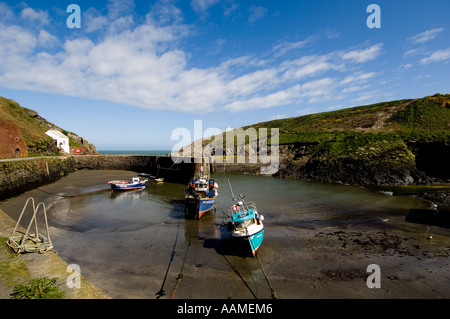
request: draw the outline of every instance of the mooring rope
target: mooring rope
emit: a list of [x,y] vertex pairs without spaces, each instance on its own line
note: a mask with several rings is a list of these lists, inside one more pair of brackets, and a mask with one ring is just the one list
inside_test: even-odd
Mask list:
[[275,289],[272,286],[262,265],[259,259],[258,255],[255,254],[255,258],[256,258],[261,268],[265,278],[271,291],[271,295],[272,299],[278,299]]
[[[258,256],[256,252],[255,252],[254,256],[255,258],[258,262],[265,278],[271,291],[271,295],[272,299],[278,299],[276,292],[273,288],[262,265]],[[254,249],[252,242],[251,242],[247,227],[244,223],[244,225],[249,242],[250,244],[252,252]]]
[[169,295],[169,299],[172,299],[174,296],[179,285],[183,278],[183,270],[185,263],[188,251],[191,244],[191,240],[194,229],[194,228],[198,213],[198,208],[196,214],[197,215],[195,215],[191,230],[190,234],[189,235],[188,245],[187,245],[181,268],[179,273],[176,279],[176,283],[174,288],[170,296]]
[[[174,165],[178,163],[174,162],[173,163],[169,168],[170,169],[166,169],[166,171],[159,177],[163,177],[167,172],[171,170]],[[157,176],[158,176],[160,168],[158,168]]]
[[169,272],[170,266],[174,259],[175,251],[176,253],[175,249],[177,244],[179,232],[181,220],[179,220],[177,228],[177,232],[176,235],[175,240],[171,254],[169,264],[166,271],[162,285],[159,291],[155,294],[157,297],[157,299],[161,299],[160,298],[165,295],[164,286]]

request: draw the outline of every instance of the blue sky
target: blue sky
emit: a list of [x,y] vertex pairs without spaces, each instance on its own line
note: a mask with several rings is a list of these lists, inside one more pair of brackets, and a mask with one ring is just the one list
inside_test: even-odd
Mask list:
[[[301,1],[174,0],[144,1],[137,0],[63,1],[26,0],[22,1],[0,1],[0,95],[17,101],[20,105],[36,110],[43,117],[61,127],[84,137],[99,149],[170,150],[179,141],[170,139],[175,128],[182,127],[194,132],[194,120],[203,120],[203,129],[237,127],[279,118],[284,118],[397,99],[421,97],[438,93],[449,93],[450,73],[450,4],[449,0],[409,1],[394,0],[384,1],[343,0]],[[71,13],[66,10],[71,3],[80,6],[81,28],[69,28],[66,22]],[[369,28],[366,22],[371,13],[366,10],[371,3],[380,7],[381,28]]]

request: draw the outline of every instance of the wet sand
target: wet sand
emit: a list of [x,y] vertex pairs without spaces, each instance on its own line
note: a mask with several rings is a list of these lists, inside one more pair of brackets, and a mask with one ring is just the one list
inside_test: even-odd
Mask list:
[[[414,228],[404,227],[402,223],[378,229],[371,227],[347,225],[317,227],[313,229],[272,225],[266,222],[264,243],[258,253],[258,258],[277,297],[281,299],[336,298],[450,298],[450,233],[448,228],[440,225],[417,224]],[[92,231],[79,232],[53,226],[49,229],[57,252],[66,263],[78,263],[84,276],[112,298],[168,299],[173,292],[173,299],[270,299],[272,291],[256,258],[237,255],[230,247],[220,213],[206,215],[199,221],[185,220],[184,215],[174,210],[170,222],[135,225],[126,230],[134,234],[126,239],[116,240],[114,233],[103,233]],[[120,171],[78,171],[54,183],[39,188],[0,203],[0,208],[14,219],[18,217],[26,199],[31,196],[38,202],[43,201],[49,206],[68,196],[81,196],[88,192],[105,192],[105,180],[129,177],[137,173]],[[371,264],[378,264],[381,270],[381,288],[368,288],[366,281],[369,274],[366,268]],[[183,278],[175,292],[176,280],[183,265]],[[77,245],[90,237],[91,246],[87,247]],[[70,234],[71,239],[80,239],[68,241],[64,239]],[[188,247],[185,264],[183,261]]]

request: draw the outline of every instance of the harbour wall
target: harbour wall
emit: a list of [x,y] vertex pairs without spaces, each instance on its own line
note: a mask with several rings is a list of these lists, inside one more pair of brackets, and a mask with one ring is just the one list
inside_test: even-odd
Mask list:
[[[188,158],[181,158],[174,162],[170,156],[130,155],[74,155],[76,156],[59,157],[29,158],[18,160],[4,161],[0,162],[0,200],[12,197],[20,194],[28,190],[56,181],[62,177],[81,169],[102,170],[124,170],[149,173],[154,176],[163,177],[165,181],[186,184],[194,175],[200,171],[201,164],[197,164]],[[203,164],[205,174],[209,174],[210,171],[209,164]]]

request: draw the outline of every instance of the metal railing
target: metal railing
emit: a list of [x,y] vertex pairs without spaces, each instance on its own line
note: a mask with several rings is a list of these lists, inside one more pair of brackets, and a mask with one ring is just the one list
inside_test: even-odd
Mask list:
[[[53,248],[52,243],[50,239],[49,232],[46,209],[45,204],[41,201],[36,207],[34,200],[31,196],[26,202],[23,208],[19,218],[13,231],[6,244],[8,245],[10,249],[16,253],[35,252],[44,253],[49,250]],[[30,201],[32,205],[33,215],[28,226],[25,233],[18,231],[18,227],[27,207]],[[39,233],[38,229],[37,214],[40,207],[42,207],[43,211],[46,231],[46,236]],[[34,222],[35,232],[34,234],[30,234],[30,230]]]

